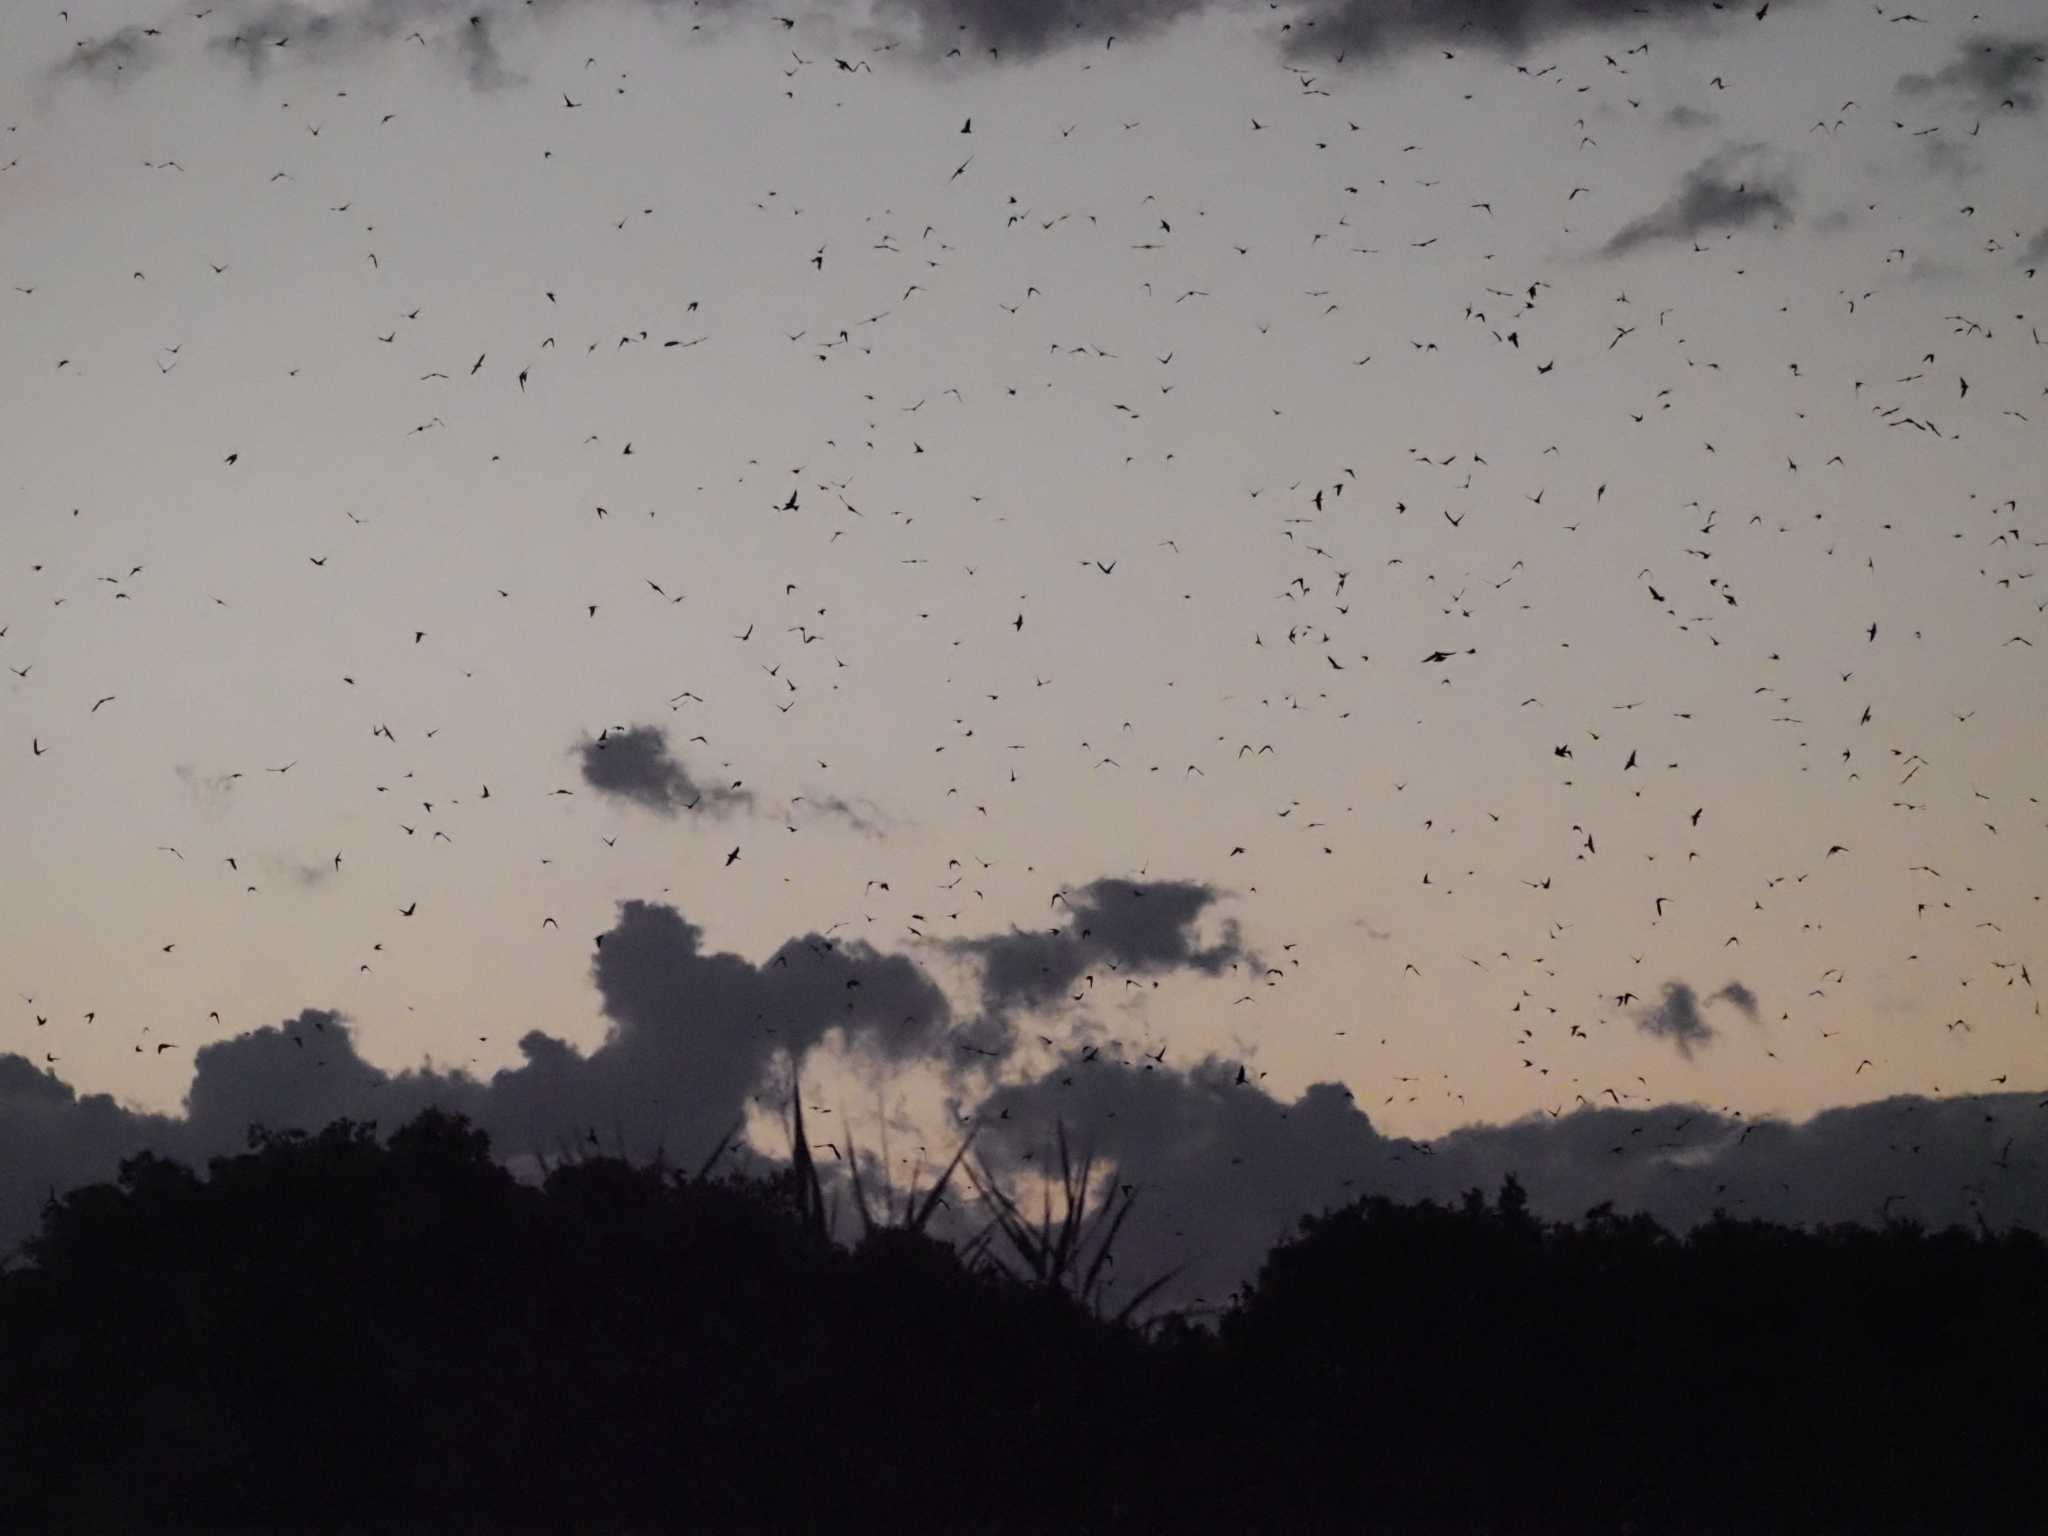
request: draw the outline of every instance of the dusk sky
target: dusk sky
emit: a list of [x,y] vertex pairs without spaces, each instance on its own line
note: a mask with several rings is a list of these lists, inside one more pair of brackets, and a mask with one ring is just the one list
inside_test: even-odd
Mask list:
[[1719,1198],[1802,1220],[1908,1212],[2048,1224],[2047,928],[2048,484],[2048,17],[2039,5],[1773,0],[1767,7],[1559,0],[1281,6],[913,0],[789,9],[612,1],[159,5],[16,6],[0,23],[0,412],[8,442],[0,563],[0,1240],[46,1192],[145,1144],[222,1151],[248,1123],[458,1102],[512,1155],[615,1130],[633,1150],[706,1148],[743,1111],[760,1154],[787,1153],[773,1098],[794,1048],[811,1102],[904,1181],[982,1115],[992,1158],[1080,1125],[1168,1216],[1145,1253],[1258,1251],[1302,1207],[1367,1188],[1434,1192],[1518,1166],[1537,1201],[1573,1215],[1602,1197],[1696,1219]]

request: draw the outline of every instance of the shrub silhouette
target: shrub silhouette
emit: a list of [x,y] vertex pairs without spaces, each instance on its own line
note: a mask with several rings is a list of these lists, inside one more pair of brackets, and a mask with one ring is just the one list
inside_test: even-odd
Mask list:
[[1147,1327],[1106,1314],[1088,1278],[1121,1208],[1031,1224],[1013,1199],[992,1197],[992,1224],[955,1246],[929,1234],[939,1186],[877,1220],[862,1188],[858,1240],[835,1242],[820,1175],[804,1153],[770,1176],[581,1158],[519,1183],[465,1120],[431,1111],[380,1140],[371,1125],[340,1121],[315,1134],[251,1131],[248,1149],[198,1173],[151,1155],[124,1162],[117,1180],[51,1200],[22,1266],[0,1276],[0,1529],[30,1531],[752,1531],[864,1522],[929,1531],[1258,1530],[1531,1531],[2018,1530],[2042,1523],[2031,1463],[2048,1413],[2048,1254],[2034,1234],[1845,1227],[1804,1231],[1718,1218],[1685,1237],[1602,1207],[1570,1225],[1537,1221],[1515,1183],[1453,1206],[1368,1199],[1305,1218],[1211,1332],[1172,1314]]

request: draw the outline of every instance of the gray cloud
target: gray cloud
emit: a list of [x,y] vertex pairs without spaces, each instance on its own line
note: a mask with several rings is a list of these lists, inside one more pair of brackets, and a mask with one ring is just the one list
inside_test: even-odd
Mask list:
[[1638,1011],[1635,1021],[1639,1030],[1648,1035],[1670,1041],[1682,1057],[1689,1057],[1713,1038],[1713,1028],[1700,1016],[1696,994],[1688,985],[1676,981],[1664,983],[1662,1002]]
[[884,813],[874,803],[865,799],[851,799],[838,795],[800,796],[801,803],[812,812],[840,820],[855,831],[867,836],[881,838],[886,832]]
[[[1035,1079],[1001,1085],[975,1105],[978,1156],[1004,1179],[1042,1168],[1057,1123],[1140,1197],[1117,1251],[1125,1292],[1176,1266],[1183,1270],[1163,1301],[1220,1303],[1303,1214],[1368,1195],[1448,1200],[1516,1174],[1541,1216],[1570,1220],[1603,1203],[1686,1230],[1717,1210],[1791,1223],[1902,1217],[1933,1225],[1976,1220],[2048,1231],[2048,1119],[2028,1093],[1901,1099],[1831,1110],[1799,1125],[1688,1105],[1606,1104],[1504,1125],[1470,1125],[1428,1143],[1381,1134],[1341,1083],[1317,1082],[1290,1103],[1238,1078],[1238,1064],[1208,1056],[1184,1068],[1117,1058],[1114,1047],[1068,1057]],[[813,934],[789,941],[763,964],[703,949],[701,931],[668,906],[626,902],[591,962],[610,1032],[588,1052],[534,1030],[520,1041],[522,1062],[485,1080],[432,1066],[392,1074],[362,1060],[343,1017],[320,1009],[198,1050],[183,1118],[142,1114],[75,1090],[17,1056],[0,1056],[0,1254],[30,1231],[45,1195],[112,1175],[120,1159],[145,1148],[192,1163],[243,1146],[248,1126],[318,1128],[343,1115],[393,1128],[432,1104],[470,1115],[508,1162],[529,1165],[597,1137],[601,1148],[694,1163],[742,1116],[756,1094],[780,1094],[789,1064],[835,1034],[882,1061],[909,1064],[949,1060],[955,1023],[942,994],[911,960]],[[1746,993],[1733,984],[1714,995],[1741,1007]],[[957,1209],[945,1218],[966,1232],[973,1213]]]
[[[373,1095],[389,1086],[393,1079],[358,1056],[343,1016],[329,1010],[309,1009],[284,1024],[265,1027],[204,1046],[194,1054],[194,1076],[185,1101],[187,1133],[210,1147],[237,1144],[249,1126],[312,1128],[373,1103]],[[416,1090],[394,1096],[408,1101],[406,1108],[427,1102]],[[464,1084],[452,1081],[442,1085],[445,1093],[461,1098]],[[399,1106],[381,1112],[387,1121]],[[415,1079],[412,1090],[425,1086],[424,1080]]]
[[216,33],[206,44],[211,52],[235,59],[253,76],[261,76],[285,50],[296,49],[294,57],[329,58],[353,51],[367,41],[393,39],[401,22],[410,20],[414,8],[375,4],[355,12],[320,11],[285,0],[275,0],[241,12],[230,21],[233,30]]
[[1957,58],[1935,73],[1907,73],[1897,80],[1897,90],[1909,96],[1942,95],[1978,112],[2009,110],[2031,115],[2041,107],[2040,79],[2048,63],[2048,38],[2014,39],[1979,34],[1957,44]]
[[199,1048],[182,1116],[155,1115],[124,1107],[106,1095],[84,1095],[17,1055],[0,1055],[0,1261],[33,1228],[46,1194],[112,1176],[120,1160],[146,1150],[192,1162],[243,1147],[250,1126],[316,1128],[343,1114],[393,1125],[433,1103],[474,1112],[481,1104],[481,1086],[466,1078],[426,1072],[386,1074],[357,1056],[345,1018],[331,1011],[308,1009],[294,1019]]
[[[1682,0],[1646,5],[1639,0],[1473,0],[1443,5],[1434,0],[1344,0],[1290,16],[1281,26],[1284,51],[1292,57],[1341,55],[1352,63],[1432,45],[1473,45],[1512,55],[1551,37],[1621,25],[1699,25],[1716,17],[1714,10]],[[486,89],[518,79],[501,61],[495,30],[502,22],[525,19],[526,7],[438,0],[356,0],[323,10],[294,0],[269,0],[227,13],[206,46],[256,75],[298,56],[324,59],[413,39],[453,52],[470,83]],[[957,55],[983,60],[1029,59],[1066,47],[1128,43],[1223,6],[1223,0],[878,0],[872,11],[847,18],[875,22],[911,43],[913,53],[931,63]],[[80,45],[96,62],[75,72],[108,74],[156,62],[134,28]],[[690,8],[698,15],[728,16],[743,10],[738,0],[703,0]],[[640,0],[657,11],[672,0]]]
[[396,1126],[431,1105],[460,1111],[489,1132],[501,1157],[548,1156],[597,1131],[602,1146],[645,1158],[661,1148],[681,1159],[702,1157],[745,1114],[751,1097],[832,1034],[883,1062],[945,1058],[950,1010],[942,991],[909,959],[814,933],[790,941],[761,965],[701,948],[701,931],[665,905],[628,901],[595,949],[591,970],[611,1028],[589,1053],[535,1030],[519,1041],[522,1063],[483,1079],[430,1064],[393,1074],[364,1060],[342,1015],[319,1009],[198,1049],[182,1118],[139,1114],[102,1095],[85,1097],[17,1055],[0,1055],[0,1254],[29,1231],[46,1193],[112,1175],[120,1159],[145,1148],[192,1161],[240,1148],[250,1127],[317,1129],[342,1116]]
[[2022,249],[2019,258],[2019,265],[2032,267],[2048,261],[2048,226],[2045,226],[2028,240]]
[[1465,1128],[1434,1144],[1454,1183],[1493,1186],[1508,1172],[1517,1172],[1545,1214],[1566,1219],[1607,1200],[1682,1230],[1708,1218],[1716,1208],[1782,1222],[1877,1221],[1884,1212],[1937,1225],[1983,1218],[1996,1226],[2019,1224],[2048,1232],[2048,1117],[2035,1108],[2036,1095],[1998,1094],[1939,1099],[1910,1096],[1828,1110],[1800,1124],[1772,1118],[1753,1120],[1685,1105],[1585,1108],[1556,1120],[1539,1117],[1508,1126]]
[[835,1030],[889,1062],[927,1056],[938,1050],[951,1013],[943,993],[909,958],[881,955],[865,944],[811,934],[787,942],[760,968],[732,954],[703,954],[700,931],[671,907],[635,901],[621,905],[618,923],[599,945],[591,970],[613,1029],[590,1059],[618,1092],[642,1092],[653,1084],[677,1097],[670,1111],[689,1124],[716,1123],[721,1132],[761,1082],[771,1058],[781,1051],[800,1057]]
[[953,941],[949,948],[981,962],[983,1004],[990,1013],[999,1015],[1014,1007],[1039,1007],[1060,998],[1098,964],[1136,975],[1183,968],[1212,976],[1248,959],[1234,924],[1226,924],[1218,943],[1202,948],[1193,929],[1219,894],[1210,886],[1190,882],[1101,879],[1054,900],[1070,913],[1064,927]]
[[1670,107],[1663,115],[1663,122],[1674,129],[1689,130],[1707,127],[1719,121],[1718,115],[1683,103]]
[[1301,1214],[1371,1190],[1414,1197],[1429,1187],[1419,1166],[1425,1157],[1410,1144],[1381,1137],[1340,1084],[1315,1084],[1290,1106],[1236,1080],[1236,1065],[1209,1056],[1183,1070],[1098,1060],[1087,1064],[1066,1063],[1035,1081],[1000,1088],[978,1107],[980,1157],[1002,1177],[1013,1178],[1043,1161],[1057,1122],[1108,1166],[1116,1184],[1134,1184],[1139,1198],[1118,1250],[1117,1271],[1134,1288],[1170,1269],[1182,1269],[1172,1289],[1178,1300],[1217,1303],[1244,1279]]
[[289,0],[272,0],[227,11],[206,45],[216,56],[233,60],[258,78],[277,64],[300,58],[331,61],[377,46],[413,42],[452,54],[471,86],[488,89],[518,82],[522,78],[505,66],[496,43],[497,12],[480,0],[364,0],[323,9]]
[[[1689,1058],[1713,1039],[1715,1031],[1701,1014],[1701,1002],[1693,988],[1680,981],[1668,981],[1663,985],[1661,1001],[1638,1010],[1635,1019],[1638,1029],[1647,1035],[1669,1041],[1683,1057]],[[1759,1016],[1756,995],[1740,981],[1731,981],[1705,1001],[1709,1004],[1726,1000],[1753,1021]]]
[[1383,1136],[1341,1083],[1316,1083],[1290,1104],[1235,1081],[1235,1067],[1210,1057],[1182,1071],[1116,1063],[1066,1064],[1035,1081],[1001,1088],[980,1106],[980,1154],[1002,1174],[1041,1166],[1056,1122],[1110,1165],[1111,1185],[1133,1183],[1139,1199],[1119,1244],[1117,1271],[1131,1288],[1180,1265],[1183,1272],[1164,1294],[1176,1303],[1223,1301],[1302,1214],[1368,1196],[1449,1201],[1474,1186],[1492,1192],[1510,1172],[1523,1183],[1539,1216],[1573,1221],[1599,1205],[1648,1214],[1674,1230],[1687,1230],[1721,1211],[1796,1224],[1895,1217],[1937,1226],[1976,1220],[2048,1231],[2048,1116],[2034,1106],[2039,1095],[1999,1094],[1941,1100],[1907,1097],[1827,1111],[1800,1125],[1683,1105],[1592,1107],[1500,1125],[1473,1124],[1429,1143]]
[[1293,56],[1337,57],[1353,62],[1428,46],[1483,46],[1513,57],[1542,41],[1568,34],[1623,25],[1698,24],[1715,17],[1715,11],[1694,3],[1645,4],[1642,0],[1450,0],[1343,0],[1291,23],[1287,51]]
[[1962,181],[1977,173],[1981,166],[1980,157],[1961,141],[1928,137],[1919,142],[1919,157],[1923,166],[1930,174],[1942,176],[1955,181]]
[[579,750],[583,781],[600,792],[666,815],[702,808],[716,814],[752,807],[752,792],[740,788],[697,785],[679,761],[670,754],[665,730],[657,726],[643,725],[621,731],[607,730],[584,742]]
[[1210,0],[997,0],[881,0],[880,15],[901,18],[913,26],[921,53],[937,57],[958,46],[964,54],[994,51],[997,57],[1032,57],[1072,43],[1103,45],[1110,36],[1127,42],[1209,8]]
[[282,874],[300,888],[309,889],[319,886],[333,877],[337,872],[332,863],[317,863],[294,861],[274,861],[270,864],[280,870]]
[[1740,227],[1766,217],[1775,222],[1792,218],[1790,181],[1781,173],[1770,173],[1762,162],[1762,146],[1748,145],[1725,148],[1687,173],[1677,191],[1656,210],[1623,226],[1603,247],[1604,254],[1615,257],[1660,240],[1690,240],[1709,230]]
[[616,925],[598,941],[591,969],[610,1026],[604,1040],[587,1054],[535,1030],[519,1040],[524,1064],[493,1075],[472,1111],[505,1151],[550,1152],[565,1127],[598,1128],[608,1149],[615,1134],[641,1156],[658,1146],[684,1157],[702,1156],[746,1112],[750,1099],[832,1034],[884,1063],[943,1057],[952,1016],[944,995],[911,959],[880,954],[863,944],[812,934],[788,941],[760,966],[732,954],[704,952],[700,930],[667,905],[631,901],[621,904]]
[[[601,1146],[644,1157],[663,1149],[681,1160],[702,1157],[764,1093],[780,1104],[787,1074],[828,1038],[875,1063],[937,1065],[959,1082],[955,1017],[944,993],[910,956],[881,954],[864,943],[813,933],[790,939],[762,963],[703,949],[701,930],[668,905],[628,900],[591,952],[591,973],[609,1029],[587,1052],[535,1029],[517,1041],[522,1061],[485,1078],[431,1063],[395,1073],[366,1062],[343,1015],[319,1009],[197,1049],[181,1118],[136,1113],[103,1096],[84,1096],[19,1056],[0,1055],[0,1252],[26,1234],[46,1193],[112,1175],[120,1159],[145,1148],[194,1162],[242,1146],[249,1127],[317,1129],[342,1116],[396,1126],[430,1105],[460,1111],[487,1131],[506,1160],[545,1158],[598,1134]],[[1236,951],[1233,941],[1204,950],[1189,931],[1213,895],[1203,886],[1101,881],[1076,896],[1076,923],[1102,930],[1070,947],[1152,973],[1176,966],[1214,972]],[[1005,982],[1008,993],[1036,991],[1034,976]],[[988,941],[1001,954],[1009,938]]]
[[183,1123],[173,1118],[140,1114],[122,1107],[105,1094],[79,1096],[72,1088],[17,1054],[0,1055],[0,1262],[35,1226],[43,1201],[52,1194],[113,1175],[119,1159],[145,1149],[171,1153],[181,1145]]
[[82,39],[75,43],[72,52],[56,64],[54,72],[61,75],[75,75],[102,80],[111,80],[125,73],[143,71],[157,61],[161,51],[157,40],[138,25],[128,25],[97,39]]
[[174,769],[176,776],[196,802],[209,810],[218,809],[227,804],[241,776],[231,772],[206,772],[189,765],[179,764]]
[[482,11],[469,15],[465,26],[457,32],[458,48],[466,75],[472,85],[480,89],[489,89],[520,82],[521,77],[504,65],[493,39],[491,17]]
[[1758,1018],[1759,1006],[1756,994],[1741,981],[1731,980],[1710,998],[1709,1002],[1728,1001],[1754,1022]]

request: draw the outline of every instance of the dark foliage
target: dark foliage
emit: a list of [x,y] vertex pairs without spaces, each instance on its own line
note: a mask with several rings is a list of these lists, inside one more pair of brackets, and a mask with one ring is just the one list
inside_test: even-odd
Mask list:
[[910,1531],[1347,1530],[1668,1532],[2024,1529],[2041,1521],[2030,1468],[2048,1408],[2048,1252],[2034,1234],[1847,1227],[1808,1232],[1720,1218],[1684,1238],[1601,1208],[1569,1226],[1534,1220],[1512,1179],[1492,1204],[1474,1190],[1460,1209],[1369,1200],[1305,1220],[1213,1332],[1170,1316],[1143,1327],[1103,1318],[1081,1279],[997,1263],[991,1242],[946,1246],[914,1219],[870,1223],[850,1248],[829,1237],[807,1158],[778,1178],[708,1177],[600,1157],[556,1167],[538,1187],[513,1180],[466,1121],[430,1112],[381,1141],[369,1126],[340,1121],[318,1135],[252,1133],[246,1154],[213,1160],[207,1178],[151,1155],[50,1205],[24,1264],[0,1278],[0,1528],[27,1531],[795,1531],[854,1523]]

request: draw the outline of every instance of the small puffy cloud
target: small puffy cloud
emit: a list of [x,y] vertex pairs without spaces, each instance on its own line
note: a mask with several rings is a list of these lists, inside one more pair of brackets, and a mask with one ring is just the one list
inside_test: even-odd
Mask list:
[[1183,968],[1212,976],[1248,959],[1234,924],[1226,923],[1216,944],[1204,945],[1195,933],[1197,923],[1219,894],[1205,884],[1174,881],[1134,881],[1104,878],[1053,900],[1067,909],[1068,921],[1061,927],[952,941],[951,950],[981,962],[983,1004],[990,1013],[1042,1006],[1059,998],[1094,966],[1113,964],[1125,972],[1140,974]]
[[[1681,1056],[1689,1058],[1712,1040],[1715,1031],[1702,1014],[1702,1003],[1694,989],[1681,981],[1665,982],[1661,1001],[1638,1010],[1635,1019],[1637,1028],[1647,1035],[1672,1042]],[[1754,1022],[1758,1016],[1758,1001],[1753,991],[1739,980],[1732,980],[1704,1001],[1708,1004],[1727,1002]]]
[[1602,252],[1613,258],[1658,241],[1689,241],[1710,230],[1738,228],[1768,218],[1773,224],[1792,218],[1790,179],[1767,168],[1761,145],[1726,148],[1686,173],[1678,189],[1656,210],[1627,224],[1608,241]]
[[1662,119],[1666,126],[1679,130],[1693,130],[1708,127],[1719,121],[1717,114],[1683,103],[1672,106],[1664,113]]
[[703,808],[715,814],[752,807],[752,792],[733,787],[699,786],[670,752],[665,731],[651,724],[620,731],[608,730],[582,744],[579,750],[583,781],[602,794],[630,802],[665,815]]
[[1729,1002],[1754,1022],[1758,1017],[1759,1007],[1757,995],[1747,986],[1738,980],[1731,980],[1710,998],[1708,1002],[1721,1001]]

